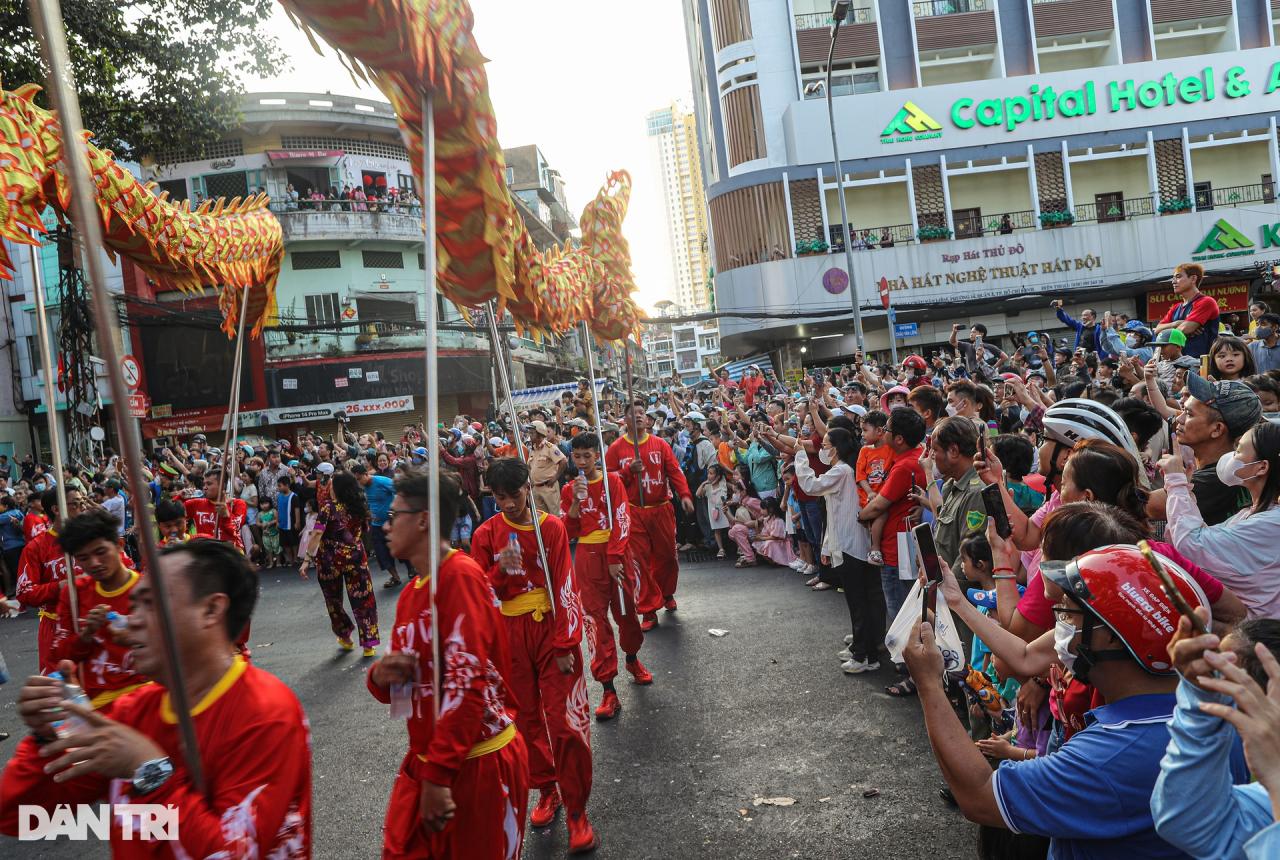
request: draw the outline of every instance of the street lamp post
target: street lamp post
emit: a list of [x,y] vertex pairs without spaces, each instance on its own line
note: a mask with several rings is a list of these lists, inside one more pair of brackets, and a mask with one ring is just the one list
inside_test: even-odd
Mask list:
[[[864,334],[857,287],[854,273],[852,247],[845,195],[844,178],[838,146],[838,138],[835,124],[832,85],[834,54],[839,27],[849,12],[852,0],[837,0],[832,13],[833,20],[828,60],[824,87],[828,111],[833,150],[833,159],[838,188],[844,249],[855,328],[857,349],[865,354]],[[896,345],[891,335],[890,342],[894,354],[892,359],[896,365]],[[809,93],[817,87],[810,85]]]

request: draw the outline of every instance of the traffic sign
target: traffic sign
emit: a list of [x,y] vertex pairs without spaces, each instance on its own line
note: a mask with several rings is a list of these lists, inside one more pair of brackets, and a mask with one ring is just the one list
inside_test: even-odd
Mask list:
[[148,405],[148,400],[145,394],[138,392],[128,394],[128,405],[130,416],[134,418],[146,418]]
[[136,390],[139,386],[141,382],[141,374],[140,367],[137,360],[131,355],[125,354],[121,359],[121,369],[124,381],[127,387],[132,391]]
[[900,339],[905,338],[918,336],[918,323],[913,322],[909,323],[895,324],[894,329],[895,337]]

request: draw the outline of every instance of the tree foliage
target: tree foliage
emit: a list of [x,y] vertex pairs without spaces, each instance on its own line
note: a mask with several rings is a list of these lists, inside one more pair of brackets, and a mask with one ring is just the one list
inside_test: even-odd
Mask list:
[[[85,127],[94,133],[96,143],[114,150],[118,157],[139,160],[148,154],[164,161],[166,152],[177,150],[199,157],[201,150],[238,121],[239,98],[247,76],[274,76],[286,64],[277,42],[264,28],[275,6],[274,0],[63,0],[62,11]],[[46,71],[24,0],[0,0],[0,81],[7,90],[29,82],[45,85]],[[44,92],[37,98],[48,107]]]

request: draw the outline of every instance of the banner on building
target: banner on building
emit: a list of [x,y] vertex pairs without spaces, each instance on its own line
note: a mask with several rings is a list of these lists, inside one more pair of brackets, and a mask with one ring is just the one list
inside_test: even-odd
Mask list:
[[[1249,284],[1245,282],[1234,282],[1232,283],[1205,287],[1202,292],[1217,299],[1221,313],[1242,312],[1247,310],[1249,298]],[[1146,301],[1146,320],[1154,322],[1161,320],[1168,311],[1181,301],[1171,290],[1147,292]]]

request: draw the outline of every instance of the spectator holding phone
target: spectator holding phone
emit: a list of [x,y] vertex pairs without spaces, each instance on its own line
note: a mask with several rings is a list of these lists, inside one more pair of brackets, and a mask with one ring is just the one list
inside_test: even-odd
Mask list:
[[1103,327],[1098,324],[1095,311],[1091,309],[1084,309],[1079,320],[1072,318],[1064,309],[1064,302],[1060,298],[1051,302],[1051,307],[1055,310],[1057,318],[1065,325],[1075,330],[1075,339],[1073,351],[1083,349],[1087,352],[1103,355],[1107,354],[1102,339]]

